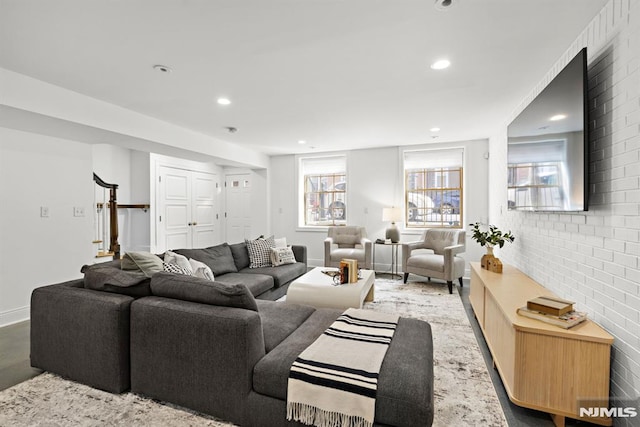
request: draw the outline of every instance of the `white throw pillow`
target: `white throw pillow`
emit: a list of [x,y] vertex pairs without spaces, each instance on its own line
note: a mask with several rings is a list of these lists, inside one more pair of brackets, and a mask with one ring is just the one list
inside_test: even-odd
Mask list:
[[282,248],[287,247],[287,244],[286,237],[281,237],[283,238],[276,238],[274,239],[275,245],[274,247],[278,248]]
[[274,247],[276,248],[271,248],[270,253],[270,259],[273,266],[278,266],[286,264],[292,264],[296,263],[296,260],[292,250],[290,247]]
[[200,278],[207,279],[214,282],[214,275],[210,267],[203,263],[190,257],[189,262],[193,271],[193,275]]
[[183,269],[190,272],[188,273],[193,276],[193,270],[191,265],[188,259],[184,256],[171,251],[166,251],[164,255],[164,262],[168,264],[175,264],[179,266]]

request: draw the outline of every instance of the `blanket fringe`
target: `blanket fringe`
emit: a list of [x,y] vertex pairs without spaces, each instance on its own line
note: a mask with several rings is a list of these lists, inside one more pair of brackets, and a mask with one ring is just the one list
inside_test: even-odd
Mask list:
[[287,420],[291,420],[300,422],[306,425],[312,425],[318,427],[372,427],[373,423],[368,421],[361,417],[335,412],[327,411],[307,404],[296,402],[287,402]]

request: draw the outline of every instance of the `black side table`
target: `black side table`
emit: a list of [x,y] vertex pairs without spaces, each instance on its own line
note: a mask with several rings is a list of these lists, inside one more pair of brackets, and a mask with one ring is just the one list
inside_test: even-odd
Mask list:
[[398,272],[398,247],[403,244],[399,242],[395,243],[374,242],[373,249],[373,267],[374,271],[376,270],[375,265],[375,260],[376,246],[378,245],[391,247],[391,274],[392,278],[395,276],[402,277]]

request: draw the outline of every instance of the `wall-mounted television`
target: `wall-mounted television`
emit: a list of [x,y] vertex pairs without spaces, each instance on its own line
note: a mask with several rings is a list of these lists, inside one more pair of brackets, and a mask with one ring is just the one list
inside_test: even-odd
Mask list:
[[587,78],[586,48],[583,48],[543,90],[508,126],[508,208],[512,210],[535,211],[556,211],[567,212],[588,210],[588,153]]

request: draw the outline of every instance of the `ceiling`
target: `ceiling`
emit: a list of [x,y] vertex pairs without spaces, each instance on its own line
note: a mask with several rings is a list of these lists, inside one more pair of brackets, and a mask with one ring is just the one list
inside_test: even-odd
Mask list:
[[[457,0],[445,11],[439,11],[430,0],[0,0],[0,67],[32,77],[215,137],[269,154],[313,152],[489,138],[548,71],[608,0]],[[452,61],[447,70],[431,70],[430,64],[441,57]],[[153,70],[158,63],[172,68],[170,74]],[[230,106],[217,105],[216,99],[223,96],[232,100]],[[225,129],[229,126],[239,129],[234,134]]]

